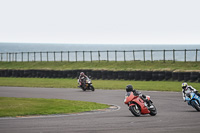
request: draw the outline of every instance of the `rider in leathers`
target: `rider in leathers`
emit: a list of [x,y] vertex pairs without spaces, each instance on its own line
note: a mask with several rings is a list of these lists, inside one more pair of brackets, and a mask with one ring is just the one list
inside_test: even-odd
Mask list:
[[182,83],[182,93],[184,102],[186,102],[185,97],[192,92],[193,92],[197,95],[200,96],[200,95],[196,89],[191,86],[190,86],[186,83]]
[[153,106],[151,106],[150,102],[146,97],[145,95],[138,91],[132,88],[134,87],[131,85],[127,85],[126,88],[126,93],[127,91],[126,95],[129,96],[132,91],[133,93],[133,95],[138,96],[145,102],[146,102],[149,108],[153,108]]
[[[83,87],[85,85],[83,85],[82,85],[81,81],[82,83],[82,78],[83,78],[87,79],[83,81],[85,81],[89,79],[84,73],[85,72],[81,72],[79,76],[79,80],[78,80],[81,88],[81,86]],[[86,83],[83,83],[84,84]]]

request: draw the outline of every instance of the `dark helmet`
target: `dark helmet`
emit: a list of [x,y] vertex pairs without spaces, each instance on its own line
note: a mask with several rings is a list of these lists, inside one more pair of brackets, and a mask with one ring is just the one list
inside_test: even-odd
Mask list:
[[126,87],[126,91],[129,92],[133,91],[133,86],[131,85],[127,85]]

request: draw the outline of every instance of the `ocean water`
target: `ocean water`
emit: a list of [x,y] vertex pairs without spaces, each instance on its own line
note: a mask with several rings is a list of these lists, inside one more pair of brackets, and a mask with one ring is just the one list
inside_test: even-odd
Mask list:
[[[159,44],[161,45],[155,44],[157,45],[143,44],[144,45],[138,44],[131,45],[129,44],[90,44],[55,44],[23,43],[0,43],[0,61],[62,61],[85,61],[106,60],[113,61],[146,60],[161,60],[166,59],[164,60],[189,61],[200,61],[200,45],[165,45]],[[172,49],[176,50],[174,54]],[[185,48],[187,51],[185,54]],[[166,50],[165,52],[164,54],[164,50]],[[35,54],[32,52],[36,52]],[[198,51],[195,50],[198,49]],[[23,56],[22,54],[23,51]]]

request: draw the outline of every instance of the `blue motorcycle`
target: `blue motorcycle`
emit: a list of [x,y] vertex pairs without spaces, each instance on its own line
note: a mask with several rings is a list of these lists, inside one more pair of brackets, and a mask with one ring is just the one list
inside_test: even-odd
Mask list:
[[194,108],[198,111],[200,111],[200,97],[193,92],[192,92],[188,94],[187,94],[185,98],[186,102],[187,100],[188,105],[192,106]]

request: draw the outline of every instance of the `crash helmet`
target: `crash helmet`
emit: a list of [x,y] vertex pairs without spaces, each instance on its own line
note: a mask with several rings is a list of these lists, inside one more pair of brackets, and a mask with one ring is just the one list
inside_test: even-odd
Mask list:
[[81,72],[80,75],[83,76],[85,75],[84,72]]
[[182,83],[182,88],[185,89],[187,88],[188,84],[186,83]]
[[126,92],[130,92],[133,91],[133,86],[131,85],[127,85],[126,88]]

